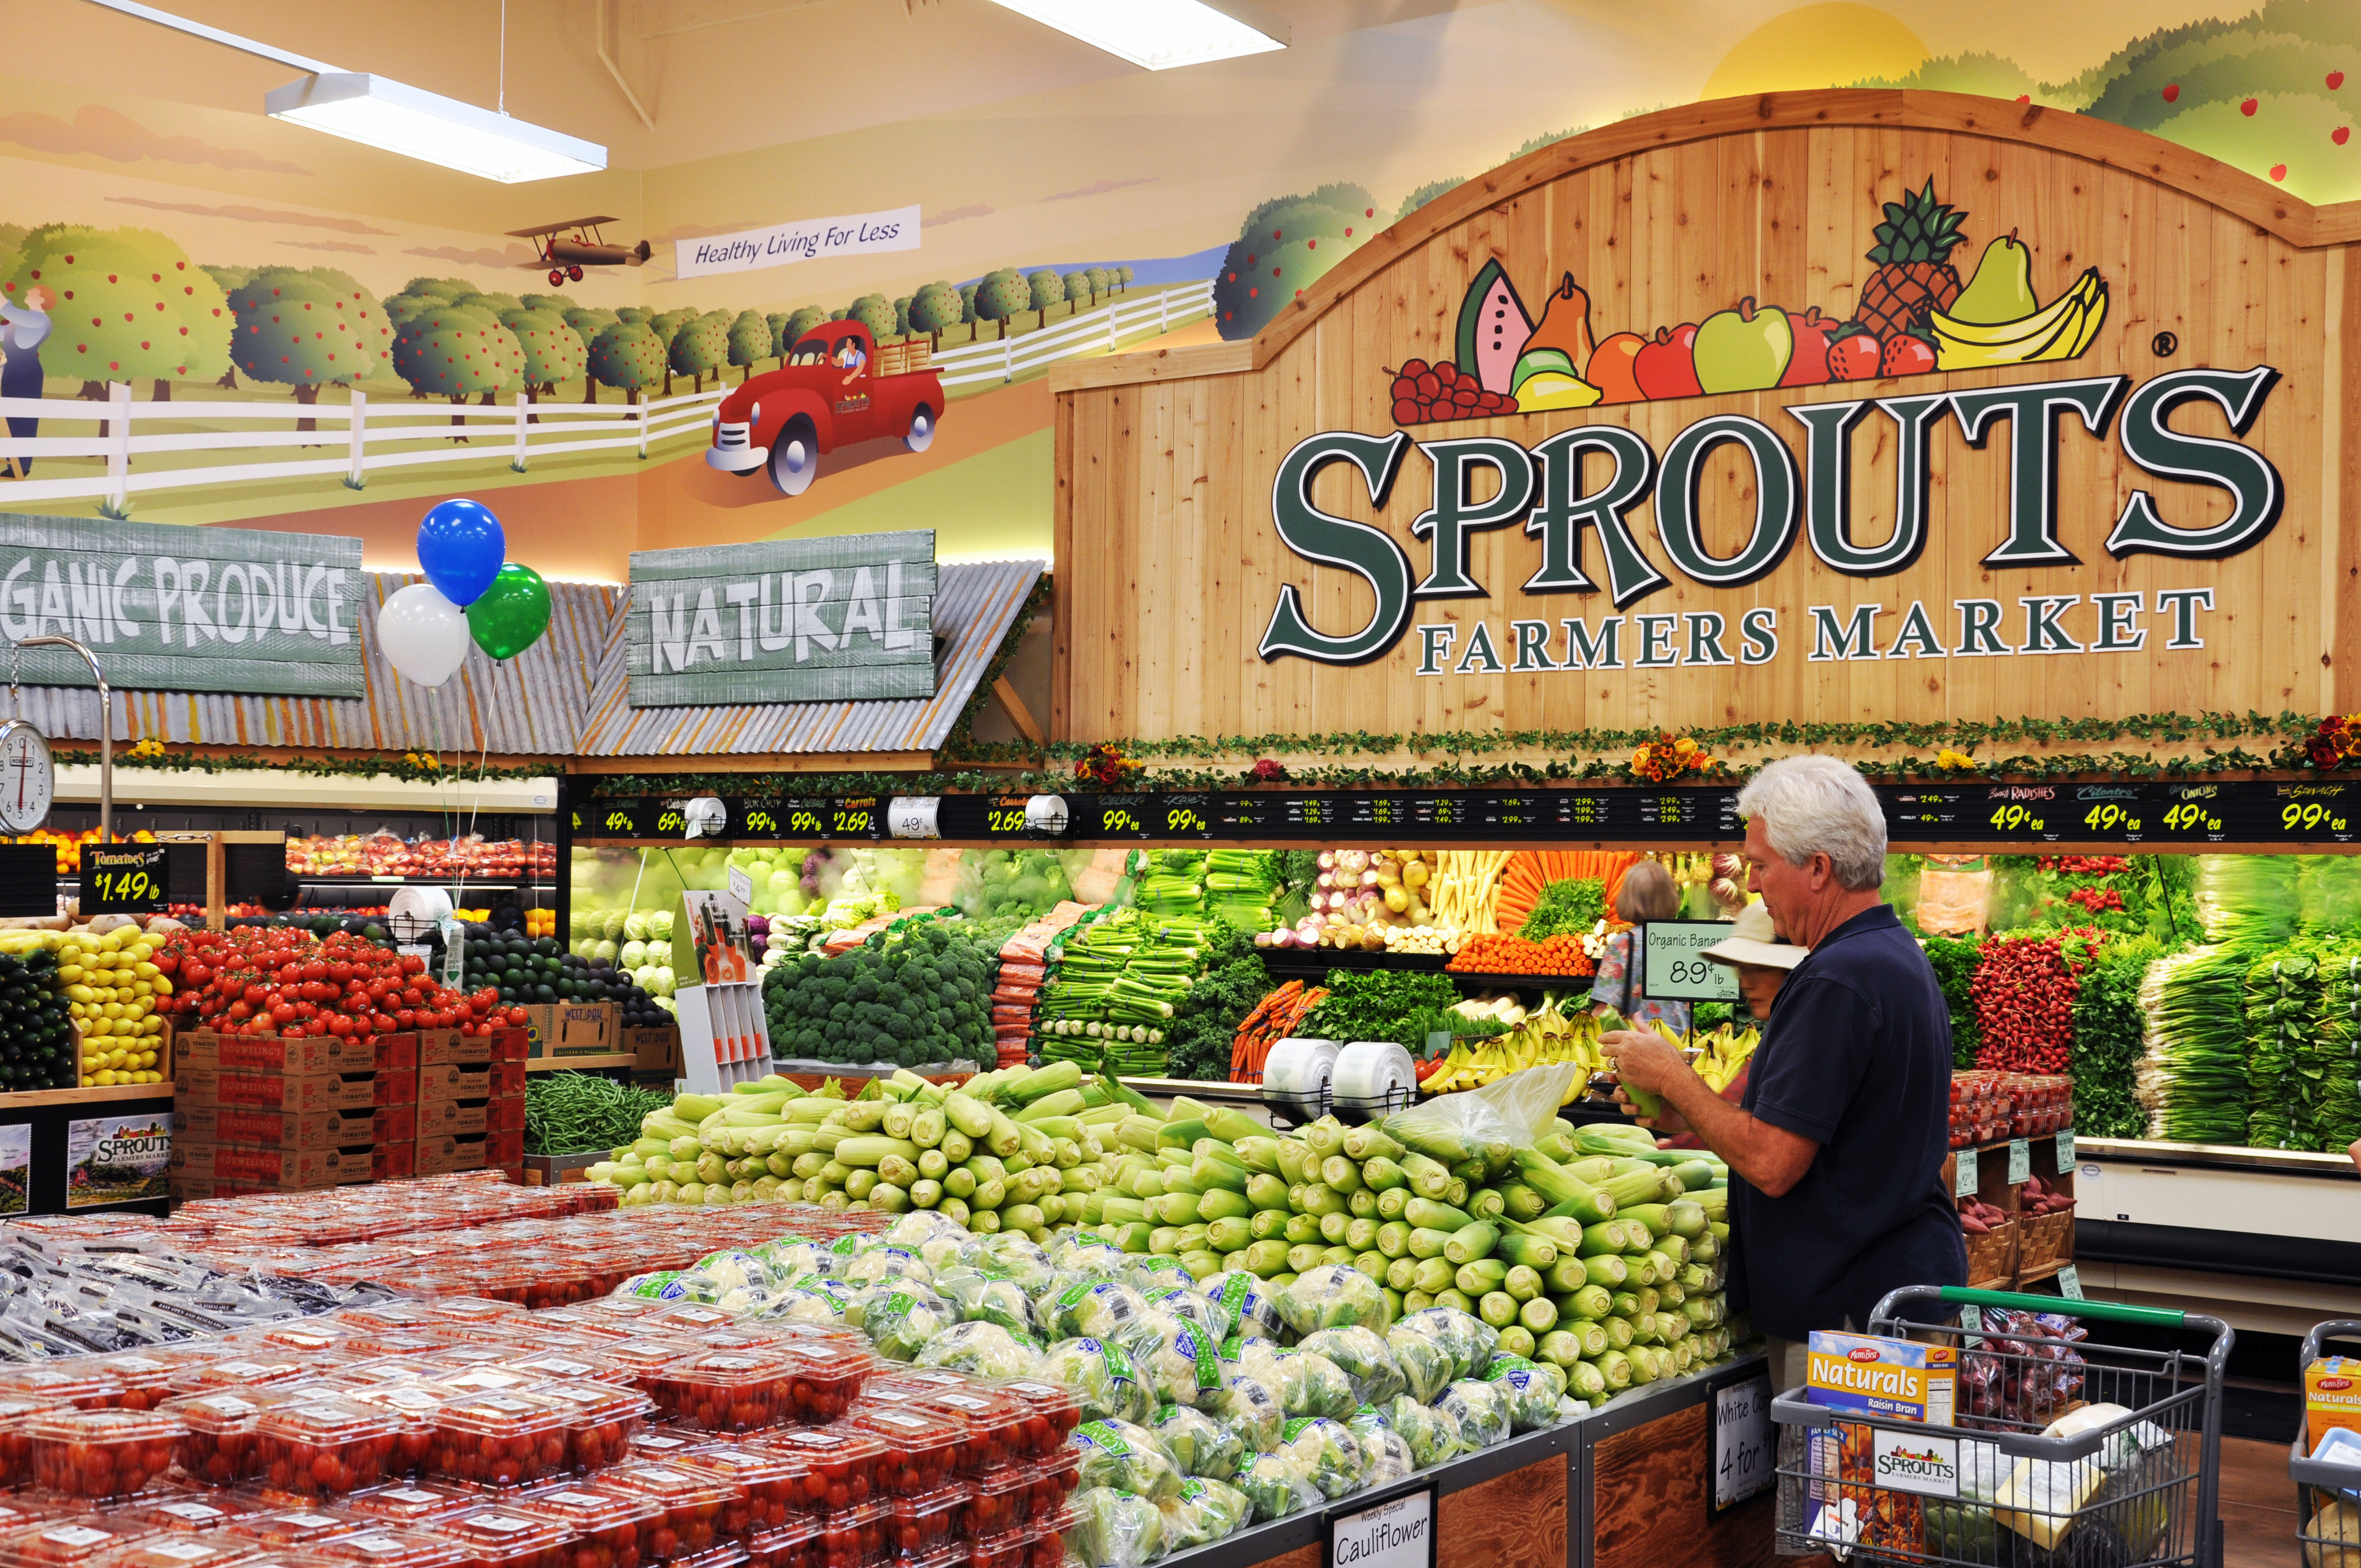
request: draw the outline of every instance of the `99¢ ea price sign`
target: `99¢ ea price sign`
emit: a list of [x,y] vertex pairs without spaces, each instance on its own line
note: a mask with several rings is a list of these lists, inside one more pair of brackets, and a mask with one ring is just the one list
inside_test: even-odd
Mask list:
[[84,883],[82,909],[88,914],[158,914],[167,910],[164,845],[128,847],[86,847],[82,853],[82,872]]

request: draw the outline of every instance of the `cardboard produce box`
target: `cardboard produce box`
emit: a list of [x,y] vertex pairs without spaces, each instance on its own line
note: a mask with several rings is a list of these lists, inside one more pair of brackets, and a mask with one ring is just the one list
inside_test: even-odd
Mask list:
[[488,1134],[485,1143],[488,1165],[510,1168],[521,1177],[524,1158],[522,1130],[505,1132],[498,1131]]
[[531,1046],[530,1030],[520,1025],[489,1031],[494,1050],[493,1060],[506,1062],[521,1062],[529,1058]]
[[495,1094],[488,1103],[488,1129],[494,1131],[522,1131],[524,1125],[524,1097],[521,1094]]
[[373,1156],[367,1151],[277,1149],[230,1144],[208,1144],[175,1139],[170,1168],[175,1177],[250,1189],[306,1190],[372,1180]]
[[410,1104],[378,1106],[370,1113],[374,1145],[381,1147],[392,1144],[409,1145],[414,1142],[418,1132],[416,1106]]
[[379,1071],[414,1071],[419,1064],[419,1047],[417,1035],[413,1032],[377,1036],[376,1064]]
[[486,1134],[478,1133],[469,1135],[456,1135],[430,1139],[422,1137],[415,1146],[414,1174],[422,1176],[483,1168],[488,1163]]
[[175,1132],[193,1142],[247,1145],[274,1149],[313,1150],[370,1147],[375,1140],[371,1112],[366,1109],[346,1110],[282,1111],[269,1108],[176,1102]]
[[341,1075],[334,1072],[299,1075],[235,1072],[184,1065],[174,1078],[176,1105],[236,1105],[291,1113],[305,1113],[366,1108],[373,1104],[377,1088],[373,1074]]
[[486,1035],[466,1036],[456,1030],[427,1030],[417,1034],[418,1066],[423,1068],[459,1064],[482,1064],[494,1060],[494,1041]]
[[492,1092],[499,1094],[522,1095],[527,1080],[527,1064],[522,1060],[501,1060],[490,1064]]
[[526,1008],[530,1057],[539,1058],[561,1056],[606,1054],[618,1049],[617,1009],[611,1002],[542,1003]]
[[451,1064],[432,1068],[422,1067],[419,1070],[417,1083],[417,1102],[423,1107],[434,1102],[488,1099],[491,1091],[494,1068],[489,1063],[471,1065]]
[[416,1137],[422,1141],[458,1135],[481,1134],[489,1129],[489,1101],[441,1101],[423,1102],[415,1109]]
[[373,1151],[371,1168],[372,1179],[380,1180],[415,1176],[415,1141],[406,1141],[391,1144],[379,1144]]
[[680,1032],[677,1027],[624,1029],[620,1032],[619,1049],[635,1057],[634,1071],[679,1073],[682,1065]]
[[371,1103],[377,1106],[412,1105],[418,1099],[418,1072],[415,1068],[405,1071],[382,1071],[377,1074],[373,1084]]
[[229,1036],[208,1030],[196,1030],[179,1037],[177,1061],[189,1067],[241,1072],[293,1075],[372,1073],[378,1066],[376,1048],[367,1040],[330,1036],[296,1037]]

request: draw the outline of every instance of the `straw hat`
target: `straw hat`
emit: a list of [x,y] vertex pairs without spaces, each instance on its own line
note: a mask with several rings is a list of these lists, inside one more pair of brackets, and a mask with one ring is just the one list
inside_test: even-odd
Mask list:
[[1701,950],[1704,957],[1727,965],[1748,964],[1792,970],[1810,950],[1778,938],[1766,906],[1757,900],[1741,910],[1731,924],[1731,935]]

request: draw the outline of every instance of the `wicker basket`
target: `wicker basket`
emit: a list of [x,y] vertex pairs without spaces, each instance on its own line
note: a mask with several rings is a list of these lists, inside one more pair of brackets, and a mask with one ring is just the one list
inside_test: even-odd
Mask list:
[[2018,1221],[2015,1228],[2021,1233],[2016,1270],[2021,1276],[2070,1259],[2071,1212],[2062,1212],[2047,1215],[2026,1216]]
[[1966,1234],[1964,1237],[1968,1258],[1967,1283],[1972,1288],[2004,1287],[2011,1282],[2018,1266],[2019,1224],[2012,1222],[1999,1224],[1985,1234]]

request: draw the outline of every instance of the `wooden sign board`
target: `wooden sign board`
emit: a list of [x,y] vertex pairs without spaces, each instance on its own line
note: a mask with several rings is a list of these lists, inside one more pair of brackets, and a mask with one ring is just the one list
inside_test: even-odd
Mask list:
[[631,554],[627,641],[628,701],[633,707],[894,699],[932,696],[936,681],[931,611],[937,579],[934,532],[922,531]]
[[2361,203],[2317,210],[2188,149],[2080,116],[1955,94],[1839,91],[1722,101],[1635,119],[1545,148],[1449,192],[1361,246],[1249,343],[1113,358],[1058,373],[1055,732],[1067,739],[1707,728],[1741,723],[2346,710],[2361,705],[2356,616],[2339,603],[2361,554],[2341,515],[2361,454],[2338,442],[2360,412],[2334,323],[2353,319]]

